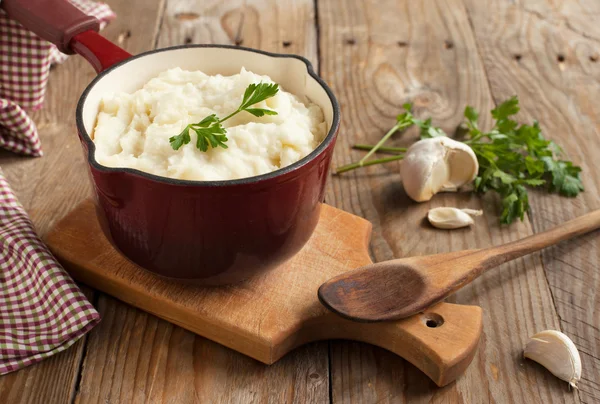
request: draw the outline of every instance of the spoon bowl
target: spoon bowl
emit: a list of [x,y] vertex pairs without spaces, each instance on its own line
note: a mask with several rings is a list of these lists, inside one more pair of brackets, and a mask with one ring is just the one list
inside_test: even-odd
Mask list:
[[[425,277],[420,273],[419,269],[399,260],[394,260],[368,266],[367,270],[363,267],[336,277],[321,286],[318,293],[320,301],[331,310],[344,317],[352,319],[356,318],[366,322],[377,321],[381,315],[388,315],[401,307],[405,310],[413,310],[414,296],[426,294],[428,287]],[[390,270],[391,265],[399,274],[388,283],[384,283],[381,288],[374,288],[369,285],[370,277],[385,277]],[[379,302],[374,305],[362,302]]]

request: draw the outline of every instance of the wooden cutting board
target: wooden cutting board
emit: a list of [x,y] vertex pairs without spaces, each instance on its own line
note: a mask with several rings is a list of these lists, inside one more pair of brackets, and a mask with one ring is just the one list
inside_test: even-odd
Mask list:
[[318,301],[317,290],[324,280],[372,262],[367,251],[372,225],[366,220],[323,204],[319,223],[312,237],[304,249],[291,260],[274,270],[245,282],[224,287],[201,287],[181,284],[160,278],[130,262],[112,247],[101,231],[92,201],[86,200],[49,231],[46,241],[52,251],[74,278],[132,305],[267,364],[273,363],[294,348],[311,341],[327,339],[344,339],[362,341],[382,347],[399,355],[418,367],[440,386],[450,383],[462,373],[473,359],[482,329],[482,313],[480,307],[441,303],[418,315],[397,322],[377,323],[357,323],[342,318],[328,311]]

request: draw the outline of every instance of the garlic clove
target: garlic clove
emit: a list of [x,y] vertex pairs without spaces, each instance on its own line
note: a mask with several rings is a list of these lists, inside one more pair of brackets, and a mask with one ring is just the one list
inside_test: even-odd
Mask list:
[[557,377],[568,382],[573,388],[577,388],[577,384],[581,377],[581,371],[582,369],[580,355],[575,345],[570,338],[560,331],[552,330],[546,330],[532,336],[529,340],[524,350],[524,357],[535,361],[539,363]]
[[432,226],[442,229],[455,229],[469,226],[474,223],[472,216],[479,216],[483,213],[481,210],[463,209],[448,207],[440,207],[429,210],[427,217]]
[[455,191],[460,187],[472,181],[476,176],[479,168],[476,156],[472,149],[464,143],[445,137],[437,137],[418,141],[407,150],[401,166],[401,174],[405,190],[412,199],[419,202],[430,200],[433,195],[441,191]]
[[472,149],[464,143],[447,138],[444,143],[449,150],[446,160],[448,165],[450,168],[449,178],[444,188],[455,192],[457,188],[474,180],[477,175],[479,168],[477,157]]
[[448,176],[447,170],[447,166],[444,162],[444,156],[445,150],[436,142],[430,142],[431,139],[415,142],[407,151],[401,165],[401,174],[404,188],[409,197],[418,202],[430,200],[433,195],[442,187]]

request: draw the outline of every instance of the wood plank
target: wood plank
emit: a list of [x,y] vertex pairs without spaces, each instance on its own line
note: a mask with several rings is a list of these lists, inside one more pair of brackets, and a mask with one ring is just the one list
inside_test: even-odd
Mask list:
[[[567,157],[582,166],[585,192],[575,199],[567,199],[554,195],[535,193],[531,196],[533,225],[536,231],[543,231],[557,224],[600,207],[600,188],[596,177],[600,155],[600,108],[597,101],[600,96],[600,63],[594,57],[600,50],[600,43],[585,37],[534,14],[525,12],[506,1],[496,1],[484,7],[476,0],[468,0],[467,4],[477,37],[478,46],[489,73],[489,79],[494,99],[498,101],[518,93],[522,106],[521,119],[529,121],[537,117],[546,136],[553,139],[563,147]],[[592,234],[545,251],[542,256],[548,281],[558,313],[562,330],[571,337],[580,350],[583,364],[582,379],[579,392],[582,402],[590,403],[600,401],[600,295],[596,290],[600,284],[600,240],[597,234]],[[577,14],[591,24],[595,24],[593,9],[588,15],[583,9]],[[563,9],[576,3],[558,2]],[[529,3],[546,4],[543,0]],[[516,54],[522,55],[519,60],[514,59]]]
[[[83,90],[96,74],[83,58],[73,56],[61,65],[54,67],[51,71],[45,104],[41,110],[32,114],[40,133],[44,154],[43,158],[27,158],[0,151],[0,164],[13,189],[28,212],[39,234],[43,236],[51,226],[90,194],[90,186],[74,123],[76,103]],[[42,397],[47,403],[65,403],[71,401],[75,393],[86,336],[68,350],[32,366],[0,377],[0,403],[38,403]],[[103,34],[115,41],[122,37],[122,45],[135,54],[153,44],[153,31],[156,25],[156,18],[160,10],[159,4],[140,2],[132,4],[126,1],[108,1],[120,17],[108,26]],[[129,25],[135,14],[138,27],[147,27],[145,34],[126,36],[127,30],[136,34],[136,28]]]
[[[484,112],[493,107],[484,68],[478,55],[475,41],[464,6],[460,1],[434,2],[353,0],[318,2],[322,74],[332,87],[342,105],[343,121],[334,162],[339,165],[358,159],[362,153],[348,151],[352,143],[375,143],[392,124],[404,101],[413,101],[418,115],[433,116],[436,124],[451,132],[460,121],[465,104],[469,104]],[[478,354],[464,376],[455,383],[438,390],[414,368],[393,355],[366,345],[342,343],[332,344],[332,396],[334,402],[496,402],[559,403],[576,401],[577,396],[569,392],[566,386],[541,368],[521,359],[522,349],[528,337],[538,330],[558,327],[558,321],[539,256],[530,256],[482,277],[450,300],[479,305],[484,309],[484,335]],[[408,200],[401,187],[397,163],[375,166],[334,178],[329,188],[328,202],[366,218],[374,224],[372,251],[376,261],[400,257],[488,246],[502,243],[533,233],[529,222],[500,227],[496,216],[498,207],[494,198],[479,199],[467,193],[438,195],[429,203],[416,204]],[[451,232],[435,230],[422,223],[428,209],[437,206],[482,207],[486,213],[472,229]],[[407,144],[415,140],[416,132],[408,132],[395,143]],[[489,115],[483,113],[485,124],[490,124]]]
[[579,0],[575,1],[565,0],[519,0],[515,2],[517,6],[525,12],[533,13],[537,16],[548,21],[552,25],[573,31],[583,36],[593,39],[600,40],[600,27],[596,22],[600,16],[600,2],[593,0]]
[[[99,300],[100,312],[104,319],[91,336],[85,360],[80,390],[76,401],[81,403],[96,402],[192,402],[237,403],[246,402],[299,403],[328,401],[329,392],[328,353],[326,342],[311,344],[293,351],[275,365],[267,366],[164,321],[129,307],[109,297],[101,296]],[[160,47],[190,43],[236,43],[271,51],[297,53],[317,62],[313,0],[289,1],[200,1],[180,0],[168,1],[157,42]],[[139,0],[131,8],[140,7],[143,2]]]
[[112,299],[102,298],[99,305],[103,318],[102,326],[90,336],[88,351],[85,360],[83,377],[76,403],[140,403],[144,402],[193,403],[290,403],[323,402],[327,400],[328,388],[327,356],[322,344],[311,344],[300,348],[272,366],[268,366],[127,305]]
[[212,43],[221,44],[234,44],[279,53],[290,53],[304,56],[316,66],[318,65],[314,7],[313,2],[308,0],[288,0],[284,1],[268,0],[235,0],[226,2],[215,0],[207,1],[178,0],[169,2],[157,44],[158,48],[176,45]]

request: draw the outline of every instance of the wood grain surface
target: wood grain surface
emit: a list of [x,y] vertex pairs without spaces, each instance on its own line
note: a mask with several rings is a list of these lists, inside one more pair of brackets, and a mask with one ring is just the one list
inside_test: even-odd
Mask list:
[[[332,339],[345,339],[367,342],[384,348],[408,360],[441,386],[451,383],[462,374],[473,358],[481,336],[482,316],[480,307],[440,303],[420,311],[410,318],[374,324],[350,321],[334,314],[321,305],[317,296],[318,287],[330,278],[372,263],[367,251],[372,225],[364,219],[324,204],[321,209],[319,222],[311,238],[300,252],[288,261],[269,272],[240,283],[221,287],[198,287],[170,281],[140,269],[113,247],[104,235],[97,220],[93,220],[95,209],[92,200],[86,200],[52,228],[45,240],[50,249],[75,279],[154,315],[269,365],[298,347],[311,342]],[[460,251],[449,255],[448,260],[464,253]]]
[[[344,117],[335,156],[335,164],[340,165],[357,159],[362,153],[348,151],[352,143],[375,143],[392,124],[404,101],[412,101],[419,116],[434,116],[434,123],[451,133],[459,122],[466,103],[482,111],[490,110],[494,104],[466,9],[460,1],[435,2],[356,1],[318,2],[321,40],[321,72],[340,100]],[[575,401],[578,397],[544,371],[520,358],[520,353],[528,337],[540,330],[560,327],[539,256],[534,255],[509,263],[505,267],[478,279],[469,287],[459,292],[452,300],[481,306],[484,310],[484,333],[480,349],[466,376],[441,390],[432,389],[418,371],[372,347],[353,344],[345,347],[332,347],[332,395],[335,402],[392,402],[465,401],[562,403]],[[492,198],[479,199],[469,194],[439,195],[429,203],[415,204],[403,193],[397,162],[383,166],[375,166],[335,178],[330,184],[329,203],[367,218],[375,225],[372,246],[374,261],[497,245],[529,235],[532,231],[529,221],[502,228],[498,225],[496,201]],[[427,210],[438,206],[482,208],[486,214],[472,229],[451,232],[432,229],[423,223]],[[384,366],[404,367],[402,385],[398,384],[398,371],[377,371],[383,361],[394,364]],[[399,145],[408,144],[416,138],[415,131],[396,138]],[[489,114],[482,114],[484,126],[490,126]],[[399,16],[405,17],[397,24]]]
[[[541,231],[600,207],[600,192],[598,179],[600,144],[600,107],[596,100],[600,97],[600,62],[597,56],[600,51],[600,36],[587,29],[584,36],[573,29],[558,24],[547,14],[530,13],[505,1],[494,1],[484,9],[478,1],[470,0],[468,5],[479,50],[484,61],[491,89],[497,102],[513,94],[519,94],[522,106],[521,119],[529,121],[538,119],[546,136],[556,141],[563,147],[566,156],[584,169],[583,182],[587,190],[574,200],[533,192],[531,218],[535,231]],[[562,330],[571,337],[580,350],[583,367],[579,394],[583,403],[600,402],[600,294],[597,290],[600,286],[600,239],[595,233],[545,251],[542,255],[543,264]],[[563,19],[577,19],[591,22],[598,11],[598,2],[559,2],[541,1],[526,5],[541,10],[562,10],[556,15]],[[578,7],[581,11],[573,14]]]
[[[348,150],[352,143],[374,142],[390,127],[403,102],[413,101],[419,116],[433,115],[436,124],[452,132],[467,103],[484,112],[509,96],[518,93],[523,109],[519,117],[524,120],[538,119],[546,135],[560,142],[569,158],[584,167],[586,192],[574,200],[533,193],[527,221],[503,228],[496,223],[497,201],[492,197],[478,198],[469,194],[441,195],[425,205],[411,203],[402,190],[397,164],[370,168],[330,179],[327,195],[328,203],[372,221],[374,229],[371,251],[374,261],[494,245],[523,237],[600,207],[597,174],[600,155],[599,100],[600,52],[597,0],[460,1],[290,0],[279,1],[107,0],[118,16],[103,33],[134,54],[158,46],[191,43],[236,43],[268,50],[301,54],[317,65],[342,105],[342,125],[334,162],[337,166],[359,158],[361,153]],[[41,363],[0,378],[0,402],[62,403],[69,402],[257,402],[413,403],[428,402],[563,403],[600,401],[600,313],[599,276],[600,242],[594,234],[509,264],[500,273],[484,275],[449,301],[482,306],[484,312],[483,339],[473,363],[458,381],[440,390],[416,368],[389,352],[363,343],[337,342],[312,344],[291,353],[273,367],[266,366],[103,295],[94,296],[104,321],[71,349]],[[0,153],[0,165],[42,235],[90,192],[74,126],[74,109],[77,98],[94,74],[81,58],[73,57],[52,71],[45,108],[33,115],[41,134],[45,156],[37,160]],[[520,358],[527,337],[546,328],[563,329],[581,349],[584,370],[579,392],[570,390],[540,366]],[[430,229],[421,222],[429,208],[438,206],[482,207],[486,213],[472,229],[449,232]],[[410,132],[393,140],[405,145],[417,137]]]

